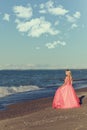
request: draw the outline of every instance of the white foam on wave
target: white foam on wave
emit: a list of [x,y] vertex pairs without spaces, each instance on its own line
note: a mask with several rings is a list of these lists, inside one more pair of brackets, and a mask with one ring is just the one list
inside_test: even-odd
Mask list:
[[4,97],[9,95],[18,93],[30,91],[38,90],[41,89],[37,86],[33,86],[31,85],[29,86],[21,86],[17,87],[13,86],[14,87],[0,87],[0,97]]

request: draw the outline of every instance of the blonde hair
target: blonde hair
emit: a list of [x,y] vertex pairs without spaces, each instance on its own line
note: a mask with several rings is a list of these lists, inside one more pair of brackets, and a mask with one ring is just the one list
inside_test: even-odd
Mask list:
[[72,80],[72,74],[70,70],[66,70],[66,72],[68,72],[70,80]]

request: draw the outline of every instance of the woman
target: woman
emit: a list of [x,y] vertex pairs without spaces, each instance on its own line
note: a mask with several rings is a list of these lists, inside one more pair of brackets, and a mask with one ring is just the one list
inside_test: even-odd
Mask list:
[[70,70],[66,70],[65,74],[66,73],[65,81],[64,79],[64,84],[60,87],[58,88],[55,94],[53,101],[52,107],[58,109],[59,108],[63,109],[68,108],[76,108],[80,107],[80,101],[76,94],[76,93],[72,85],[72,78],[71,71]]

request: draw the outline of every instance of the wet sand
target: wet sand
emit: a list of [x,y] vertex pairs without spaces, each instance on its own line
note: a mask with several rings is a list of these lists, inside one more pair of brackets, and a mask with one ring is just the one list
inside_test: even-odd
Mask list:
[[8,106],[6,110],[0,111],[0,130],[87,130],[87,88],[82,89],[76,90],[77,94],[81,100],[81,104],[82,103],[80,108],[66,109],[56,109],[58,110],[52,109],[52,103],[53,97],[40,99],[36,100],[23,102]]

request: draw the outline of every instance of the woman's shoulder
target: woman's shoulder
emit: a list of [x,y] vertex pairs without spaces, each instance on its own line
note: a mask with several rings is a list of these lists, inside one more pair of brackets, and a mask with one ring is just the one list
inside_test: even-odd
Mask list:
[[65,79],[68,79],[70,77],[66,76]]
[[65,79],[66,80],[70,81],[71,80],[72,82],[72,77],[70,76],[66,76]]
[[66,76],[65,79],[66,82],[68,80],[68,76]]

